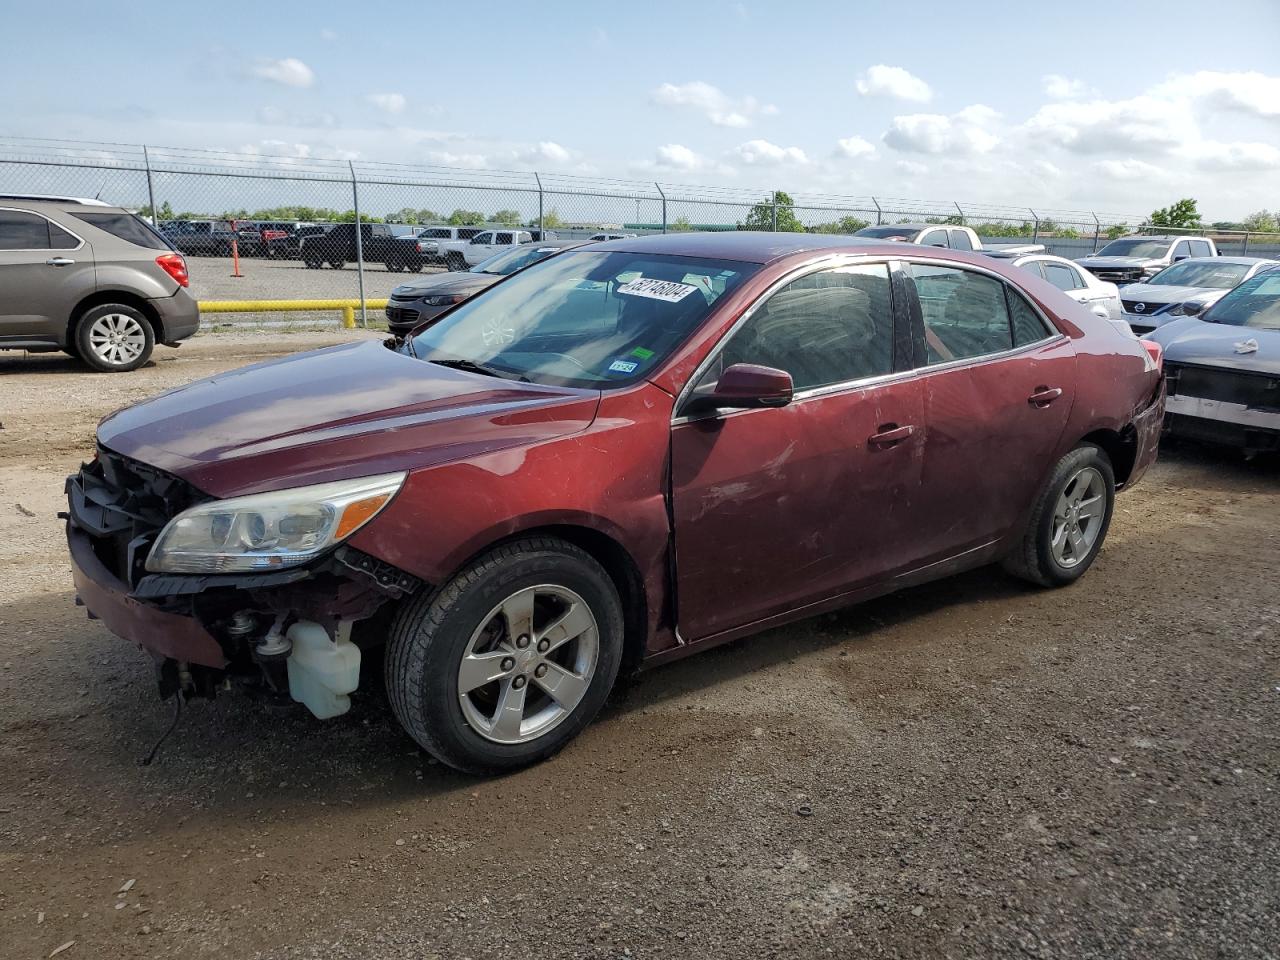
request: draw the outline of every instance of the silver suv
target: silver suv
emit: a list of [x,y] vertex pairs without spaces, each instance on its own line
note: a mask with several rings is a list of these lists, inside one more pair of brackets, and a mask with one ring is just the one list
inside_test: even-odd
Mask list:
[[188,290],[187,262],[158,231],[128,211],[93,200],[0,194],[0,349],[19,349],[34,352],[64,351],[100,371],[119,372],[133,370],[147,361],[156,342],[172,346],[195,333],[199,325],[199,306]]

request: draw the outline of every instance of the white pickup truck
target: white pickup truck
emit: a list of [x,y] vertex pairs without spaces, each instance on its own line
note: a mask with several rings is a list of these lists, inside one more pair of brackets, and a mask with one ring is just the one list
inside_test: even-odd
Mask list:
[[494,255],[510,248],[515,245],[532,242],[534,238],[529,231],[516,229],[500,229],[481,231],[468,240],[441,241],[438,254],[451,270],[461,270],[468,266],[474,266]]
[[963,226],[921,223],[902,223],[890,225],[869,226],[858,231],[854,236],[885,240],[891,240],[966,251],[987,252],[997,251],[1008,254],[1044,253],[1046,249],[1043,244],[998,244],[986,245],[972,229]]

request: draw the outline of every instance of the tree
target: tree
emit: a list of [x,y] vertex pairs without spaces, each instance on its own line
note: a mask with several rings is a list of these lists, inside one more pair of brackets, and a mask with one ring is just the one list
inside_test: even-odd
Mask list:
[[477,211],[469,211],[461,209],[455,209],[447,219],[446,223],[452,226],[481,225],[485,223],[485,215]]
[[1197,200],[1190,198],[1184,198],[1168,207],[1155,210],[1150,216],[1149,223],[1154,226],[1178,228],[1200,228],[1201,220],[1197,207]]
[[851,215],[846,215],[835,221],[818,225],[812,229],[816,233],[849,235],[853,234],[869,225],[868,221],[863,220]]
[[[164,221],[177,219],[171,207],[170,203],[166,200],[160,206],[156,215],[157,220]],[[152,209],[150,205],[145,205],[138,210],[138,216],[149,219],[152,217]]]
[[793,212],[794,202],[787,192],[776,191],[772,197],[766,198],[752,207],[745,220],[738,223],[738,230],[756,230],[786,232],[806,232],[806,229]]
[[681,216],[669,223],[667,228],[668,232],[688,232],[692,230],[692,224],[686,216]]
[[1280,232],[1280,215],[1263,209],[1249,215],[1244,218],[1240,225],[1246,231],[1266,233],[1275,233]]
[[491,223],[503,225],[504,226],[515,227],[521,225],[521,218],[518,211],[510,209],[504,209],[496,211],[489,219]]

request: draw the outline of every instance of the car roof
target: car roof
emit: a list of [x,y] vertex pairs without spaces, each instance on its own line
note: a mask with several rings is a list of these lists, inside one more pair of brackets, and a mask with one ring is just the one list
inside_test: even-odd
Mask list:
[[606,241],[593,245],[592,250],[656,254],[723,259],[764,264],[798,253],[846,249],[851,252],[866,253],[878,249],[893,250],[898,257],[902,255],[901,244],[884,242],[876,239],[837,235],[777,232],[737,231],[689,232],[650,235]]
[[520,246],[533,246],[537,248],[547,248],[562,249],[586,245],[591,242],[588,240],[566,239],[548,239],[540,241],[536,240]]
[[1178,264],[1192,263],[1229,264],[1248,266],[1264,263],[1280,263],[1272,258],[1227,255],[1229,256],[1203,257],[1189,257],[1179,261]]
[[93,198],[87,198],[59,195],[51,195],[8,193],[0,193],[0,202],[21,202],[52,203],[60,206],[69,205],[82,205],[118,209],[122,209],[103,201]]

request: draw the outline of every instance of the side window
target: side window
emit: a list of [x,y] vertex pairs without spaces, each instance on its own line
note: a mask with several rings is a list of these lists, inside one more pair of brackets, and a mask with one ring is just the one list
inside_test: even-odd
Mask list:
[[1190,240],[1189,242],[1192,256],[1197,257],[1208,257],[1213,255],[1212,250],[1208,241],[1202,240]]
[[918,242],[922,245],[926,245],[944,247],[948,247],[947,231],[943,229],[927,231]]
[[1043,279],[1044,277],[1041,261],[1036,260],[1032,260],[1019,264],[1020,268],[1034,275]]
[[1002,284],[993,278],[964,270],[913,264],[911,269],[923,316],[928,365],[984,356],[1010,349],[1013,345],[1009,318]]
[[1011,288],[1006,288],[1012,324],[1014,345],[1018,347],[1034,343],[1047,338],[1051,333],[1037,313],[1022,296]]
[[498,245],[513,245],[513,235],[509,232],[500,232],[495,234],[495,238],[494,243]]
[[1186,257],[1190,255],[1188,242],[1184,240],[1180,240],[1174,244],[1171,254],[1171,261],[1176,260],[1181,257]]
[[1073,269],[1063,264],[1045,262],[1043,266],[1045,277],[1049,282],[1059,289],[1068,292],[1081,288],[1084,284]]
[[44,218],[28,212],[11,210],[0,210],[0,249],[15,250],[50,249],[49,222]]
[[471,243],[479,245],[485,245],[493,243],[493,235],[488,232],[484,232],[475,235],[471,240]]
[[775,293],[733,334],[703,382],[714,382],[723,368],[738,363],[751,363],[782,369],[791,374],[796,391],[891,373],[893,368],[893,327],[888,267],[882,264],[831,269],[799,278]]
[[[76,237],[56,224],[49,222],[48,226],[49,236],[49,245],[51,249],[66,250],[78,248],[81,241]],[[165,249],[170,249],[169,244],[161,238]]]
[[954,229],[949,232],[952,248],[957,250],[972,251],[974,247],[970,239],[967,231],[963,229]]

